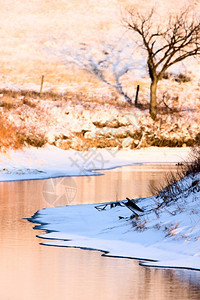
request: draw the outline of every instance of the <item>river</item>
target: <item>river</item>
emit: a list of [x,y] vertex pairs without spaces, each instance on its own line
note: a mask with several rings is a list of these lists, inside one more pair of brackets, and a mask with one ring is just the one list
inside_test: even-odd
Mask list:
[[[0,300],[36,300],[44,299],[53,300],[60,299],[79,300],[103,299],[107,300],[118,299],[143,299],[147,300],[154,299],[174,299],[178,300],[193,299],[200,299],[200,272],[196,271],[148,268],[140,266],[136,260],[102,257],[99,251],[89,251],[72,248],[49,247],[40,245],[40,240],[36,236],[40,232],[32,229],[33,224],[24,219],[33,215],[37,210],[47,207],[63,204],[80,204],[120,200],[130,197],[137,198],[151,195],[149,185],[161,182],[168,170],[176,171],[174,165],[140,165],[125,167],[104,171],[104,176],[61,178],[56,179],[9,182],[0,182]],[[69,197],[63,197],[66,185],[72,190]],[[52,187],[56,189],[56,198],[51,196],[55,192]]]

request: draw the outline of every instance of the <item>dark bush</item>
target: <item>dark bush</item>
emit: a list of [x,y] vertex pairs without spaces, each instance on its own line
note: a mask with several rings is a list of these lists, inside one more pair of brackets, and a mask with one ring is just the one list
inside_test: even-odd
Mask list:
[[41,134],[29,135],[25,134],[21,134],[20,138],[21,140],[21,144],[26,145],[28,145],[39,148],[40,147],[44,146],[47,142],[47,140],[45,136]]
[[179,83],[183,83],[190,82],[191,80],[191,78],[187,75],[182,73],[176,74],[171,73],[169,72],[165,72],[163,76],[163,79],[170,79],[170,78],[175,81]]

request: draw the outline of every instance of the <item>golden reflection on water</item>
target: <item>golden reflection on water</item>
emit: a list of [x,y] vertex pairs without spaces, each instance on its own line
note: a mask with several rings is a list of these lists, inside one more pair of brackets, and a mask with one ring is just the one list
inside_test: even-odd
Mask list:
[[[102,257],[98,251],[84,251],[79,249],[50,247],[39,245],[40,240],[35,237],[38,232],[32,229],[33,225],[22,218],[31,216],[39,209],[59,204],[57,200],[52,203],[52,197],[48,198],[44,190],[51,180],[38,180],[36,181],[27,181],[0,183],[0,300],[8,299],[19,300],[46,299],[50,300],[59,299],[68,299],[72,300],[85,299],[145,299],[149,300],[158,299],[200,299],[200,272],[163,270],[142,267],[134,260]],[[169,167],[136,166],[138,167],[125,167],[104,172],[106,176],[82,177],[72,178],[75,180],[76,194],[72,204],[101,202],[130,197],[139,197],[149,195],[148,187],[150,181],[158,182]],[[60,179],[55,179],[53,182],[57,188],[56,193],[63,195],[63,186],[59,192],[57,183]]]
[[[151,186],[156,186],[163,183],[167,172],[175,172],[178,168],[174,165],[138,165],[134,166],[128,166],[106,171],[102,171],[103,176],[92,176],[67,178],[62,178],[52,179],[39,188],[44,192],[45,190],[44,198],[50,206],[66,205],[67,199],[63,199],[62,196],[66,191],[62,190],[66,187],[72,188],[74,192],[70,200],[68,199],[70,204],[98,203],[125,199],[126,197],[135,198],[151,196],[152,195]],[[46,193],[46,190],[52,190],[52,183],[53,185],[54,191],[57,195],[56,199],[52,199],[52,192]]]

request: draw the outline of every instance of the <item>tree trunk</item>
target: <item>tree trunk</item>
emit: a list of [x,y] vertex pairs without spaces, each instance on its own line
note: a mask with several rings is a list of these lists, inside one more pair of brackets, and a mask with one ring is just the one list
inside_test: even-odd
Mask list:
[[150,114],[153,120],[155,120],[157,115],[157,97],[156,99],[157,84],[158,80],[156,79],[155,79],[151,82],[150,91]]

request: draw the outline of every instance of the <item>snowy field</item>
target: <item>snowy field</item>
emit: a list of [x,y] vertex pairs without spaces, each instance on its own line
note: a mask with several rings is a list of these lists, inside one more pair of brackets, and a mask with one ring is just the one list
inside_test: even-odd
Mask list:
[[[58,0],[54,1],[24,0],[8,0],[1,3],[0,20],[0,53],[1,59],[0,90],[0,144],[2,149],[23,147],[29,145],[37,147],[48,143],[64,149],[87,150],[91,147],[102,148],[108,148],[119,146],[119,149],[147,147],[152,146],[193,146],[199,138],[200,108],[199,100],[200,88],[199,60],[189,59],[171,67],[163,80],[158,83],[158,118],[154,123],[149,115],[150,81],[146,64],[146,54],[136,43],[138,38],[132,31],[128,32],[122,20],[127,7],[131,6],[149,12],[151,7],[156,7],[158,11],[154,20],[167,20],[170,12],[178,12],[186,5],[190,4],[197,13],[200,6],[199,1],[180,0],[163,2],[155,0],[145,1],[128,0],[76,1]],[[87,66],[90,61],[94,61],[92,68],[101,63],[109,53],[109,67],[106,67],[104,76],[108,82],[107,84],[91,72],[86,72],[83,63]],[[137,86],[140,85],[138,103],[138,108],[128,106],[124,97],[116,89],[116,75],[113,69],[119,74],[123,74],[118,80],[129,97],[134,102]],[[40,93],[41,81],[44,77],[43,93]]]
[[45,230],[49,232],[38,236],[45,239],[53,239],[50,241],[45,241],[41,244],[48,245],[66,247],[77,247],[87,249],[97,249],[103,251],[105,256],[110,256],[134,258],[138,259],[142,265],[160,267],[171,267],[195,269],[200,270],[200,229],[199,224],[200,220],[199,216],[200,212],[199,206],[200,190],[200,174],[192,177],[184,178],[182,184],[182,192],[177,192],[172,201],[164,206],[162,197],[155,197],[136,199],[137,205],[144,210],[144,213],[139,213],[138,217],[131,218],[132,212],[124,205],[111,208],[110,204],[103,210],[94,209],[96,205],[78,205],[43,209],[37,212],[30,221],[42,224],[35,228]]
[[[169,11],[178,11],[185,5],[191,4],[195,8],[199,8],[199,1],[180,0],[163,2],[155,0],[146,1],[126,0],[108,0],[96,1],[92,0],[82,1],[70,1],[64,0],[48,1],[30,0],[32,1],[20,0],[8,0],[1,3],[0,20],[0,38],[2,42],[0,46],[1,63],[0,86],[4,88],[20,90],[24,88],[39,91],[40,87],[41,76],[44,75],[45,79],[44,89],[58,91],[69,90],[78,90],[80,89],[93,92],[97,87],[108,93],[109,90],[93,77],[88,75],[81,70],[76,70],[70,65],[66,64],[66,47],[69,47],[76,51],[81,47],[86,45],[98,51],[102,44],[107,43],[116,43],[122,38],[127,30],[124,28],[122,20],[124,10],[131,5],[137,8],[149,10],[154,6],[159,7],[159,13],[165,20]],[[199,77],[199,61],[192,62],[179,66],[181,72],[191,72],[191,78]],[[127,89],[133,89],[140,78],[137,77],[135,82],[135,76],[139,71],[139,63],[133,64],[134,72],[130,72],[128,80],[125,78]],[[133,52],[134,60],[139,55],[145,56],[137,49]],[[64,51],[65,55],[61,58],[59,53]],[[145,85],[145,81],[140,83]]]
[[98,174],[91,171],[109,169],[127,165],[137,164],[160,163],[177,163],[186,159],[190,150],[187,147],[183,148],[159,148],[153,147],[135,150],[123,150],[119,151],[114,149],[113,150],[101,149],[92,149],[89,151],[85,151],[81,152],[72,150],[63,150],[49,145],[43,148],[24,148],[24,150],[10,150],[5,153],[0,153],[0,181],[24,180],[37,179],[41,179],[65,176],[81,176]]

